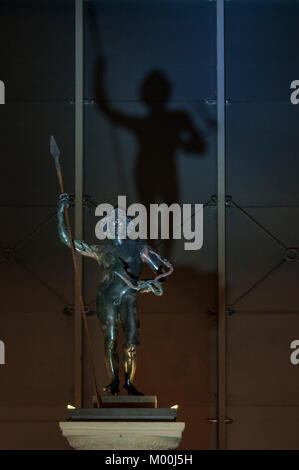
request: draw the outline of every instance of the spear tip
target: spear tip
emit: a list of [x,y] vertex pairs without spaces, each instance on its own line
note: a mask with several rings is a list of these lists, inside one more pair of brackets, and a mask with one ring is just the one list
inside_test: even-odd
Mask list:
[[60,152],[59,148],[53,135],[51,135],[50,140],[50,152],[53,157],[55,161],[56,168],[59,168],[60,166],[59,160]]

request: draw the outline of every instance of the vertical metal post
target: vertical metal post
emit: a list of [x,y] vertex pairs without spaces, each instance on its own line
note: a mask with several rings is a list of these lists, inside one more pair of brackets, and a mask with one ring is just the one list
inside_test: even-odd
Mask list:
[[226,415],[226,273],[225,256],[226,252],[225,233],[225,51],[224,42],[225,38],[224,23],[224,0],[217,0],[217,100],[217,117],[218,131],[217,135],[218,191],[218,449],[226,449],[226,425],[225,421]]
[[[82,239],[83,225],[83,0],[75,0],[75,202],[75,239]],[[82,407],[82,320],[80,308],[79,297],[80,293],[76,291],[75,298],[75,319],[74,358],[75,406],[79,408]],[[82,258],[78,256],[77,260],[80,280],[82,285]]]

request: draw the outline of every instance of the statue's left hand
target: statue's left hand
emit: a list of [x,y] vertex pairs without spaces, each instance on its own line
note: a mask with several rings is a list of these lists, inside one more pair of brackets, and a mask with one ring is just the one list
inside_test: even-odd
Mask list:
[[61,193],[59,196],[59,198],[58,207],[60,211],[64,211],[65,206],[67,208],[71,207],[70,206],[70,198],[68,194],[69,193]]

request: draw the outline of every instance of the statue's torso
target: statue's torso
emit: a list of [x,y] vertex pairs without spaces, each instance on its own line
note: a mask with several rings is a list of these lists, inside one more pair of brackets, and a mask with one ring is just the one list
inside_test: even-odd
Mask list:
[[[98,255],[97,259],[99,264],[103,271],[103,276],[99,288],[100,291],[113,291],[114,296],[119,291],[126,287],[125,283],[116,273],[120,274],[127,279],[133,284],[136,285],[142,271],[143,263],[141,259],[141,254],[142,250],[145,246],[145,243],[139,241],[125,240],[120,245],[109,244],[103,247],[103,246],[96,247],[96,252],[98,250]],[[135,291],[131,289],[131,293],[135,293]]]

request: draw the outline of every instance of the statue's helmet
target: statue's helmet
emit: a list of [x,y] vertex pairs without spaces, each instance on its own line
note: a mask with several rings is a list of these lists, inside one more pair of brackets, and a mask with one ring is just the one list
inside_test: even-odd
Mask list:
[[103,218],[100,222],[102,226],[103,230],[107,235],[107,238],[112,239],[124,239],[130,236],[130,232],[133,230],[130,227],[130,223],[132,219],[126,215],[126,211],[116,205],[112,210],[108,212],[106,217]]

